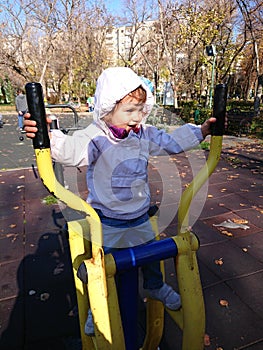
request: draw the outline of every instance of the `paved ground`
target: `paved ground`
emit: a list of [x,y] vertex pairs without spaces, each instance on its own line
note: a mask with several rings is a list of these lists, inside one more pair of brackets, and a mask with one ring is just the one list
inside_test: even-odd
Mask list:
[[[34,162],[34,155],[30,140],[19,141],[20,134],[16,130],[16,117],[8,114],[4,118],[6,125],[1,129],[0,170],[1,195],[0,202],[1,210],[0,243],[0,350],[57,350],[80,349],[75,297],[66,235],[63,231],[64,220],[58,205],[47,205],[42,202],[48,195],[32,166]],[[210,336],[210,345],[205,349],[249,349],[256,350],[263,349],[263,304],[262,300],[263,288],[263,238],[262,143],[252,139],[224,137],[224,145],[222,155],[216,170],[209,179],[207,187],[202,189],[193,210],[193,229],[200,239],[201,246],[198,255],[206,308],[207,332]],[[171,170],[165,158],[152,159],[150,166],[150,175],[153,200],[168,208],[168,212],[175,211],[179,196],[172,184]],[[180,349],[181,333],[166,314],[165,331],[160,350]],[[181,186],[185,188],[191,179],[192,163],[181,154],[172,158]],[[68,169],[65,174],[71,187],[72,172],[79,183],[73,190],[85,198],[85,172]],[[166,273],[168,282],[176,287],[172,261],[166,261]],[[168,228],[162,232],[162,236],[170,236],[176,234],[176,220],[173,218]],[[247,229],[216,226],[229,219],[234,223],[248,225]],[[66,127],[72,125],[70,117],[65,117],[62,121]],[[161,180],[168,175],[170,187],[165,187]],[[194,158],[201,158],[200,153],[194,153]],[[88,120],[84,114],[83,123]]]

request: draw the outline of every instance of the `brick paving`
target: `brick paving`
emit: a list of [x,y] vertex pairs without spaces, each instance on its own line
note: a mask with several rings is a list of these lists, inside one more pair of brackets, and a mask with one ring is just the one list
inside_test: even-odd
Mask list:
[[[0,172],[1,191],[0,262],[0,350],[45,349],[45,350],[80,349],[75,295],[66,233],[63,229],[65,222],[59,205],[47,205],[42,202],[49,194],[40,181],[34,168],[34,154],[30,140],[19,141],[20,134],[16,131],[16,117],[12,115],[4,116],[5,126],[1,129]],[[224,140],[224,145],[221,158],[215,171],[210,178],[206,190],[202,189],[203,197],[195,202],[198,215],[194,220],[193,230],[200,239],[198,258],[206,308],[206,322],[211,344],[205,349],[247,349],[258,350],[263,348],[263,282],[263,238],[262,143],[257,140],[226,136]],[[174,188],[164,187],[156,168],[161,167],[163,176],[169,176],[170,170],[162,164],[162,158],[152,160],[150,170],[151,188],[153,195],[153,201],[162,201],[164,190],[166,201],[163,205],[173,209],[178,206],[178,196]],[[181,333],[166,314],[165,319],[165,330],[160,350],[181,349]],[[184,188],[191,179],[191,167],[184,155],[178,155],[172,158],[178,172],[181,184]],[[67,168],[69,179],[73,171],[76,176],[79,184],[75,189],[85,199],[85,169],[78,170]],[[239,228],[234,229],[215,226],[228,219],[249,226],[246,230]],[[176,286],[172,261],[168,260],[166,264],[166,278],[170,284]],[[168,227],[162,232],[162,236],[173,236],[178,228],[174,218]],[[220,306],[220,300],[227,300],[228,306]],[[65,124],[72,122],[66,116]]]

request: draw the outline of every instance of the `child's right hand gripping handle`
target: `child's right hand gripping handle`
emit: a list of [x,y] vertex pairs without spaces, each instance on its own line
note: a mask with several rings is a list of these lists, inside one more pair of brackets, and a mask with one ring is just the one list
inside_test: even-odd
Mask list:
[[213,111],[213,116],[218,120],[213,124],[212,129],[212,133],[211,131],[212,136],[223,136],[225,127],[226,108],[227,96],[227,85],[223,84],[217,84],[215,90],[214,96]]
[[33,138],[33,143],[34,149],[50,148],[50,143],[47,126],[46,121],[46,115],[42,88],[41,84],[36,82],[27,83],[25,87],[28,107],[28,110],[30,114],[30,119],[36,121],[38,130],[34,139]]

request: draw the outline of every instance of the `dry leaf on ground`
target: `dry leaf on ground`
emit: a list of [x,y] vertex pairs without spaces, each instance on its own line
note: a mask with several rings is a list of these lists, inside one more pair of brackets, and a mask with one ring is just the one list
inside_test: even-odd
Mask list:
[[228,307],[229,305],[228,301],[224,299],[221,299],[219,303],[220,303],[220,305],[224,307]]
[[9,226],[10,228],[14,228],[18,225],[14,224],[10,224]]
[[232,233],[226,230],[222,230],[221,233],[229,237],[232,237],[234,235]]
[[211,345],[210,338],[208,334],[205,334],[204,339],[204,346],[210,346]]
[[50,295],[51,294],[44,292],[46,293],[42,293],[40,296],[40,300],[42,301],[45,301],[49,299]]
[[224,259],[220,258],[218,259],[217,259],[214,261],[216,265],[221,265],[219,266],[223,265],[223,260]]

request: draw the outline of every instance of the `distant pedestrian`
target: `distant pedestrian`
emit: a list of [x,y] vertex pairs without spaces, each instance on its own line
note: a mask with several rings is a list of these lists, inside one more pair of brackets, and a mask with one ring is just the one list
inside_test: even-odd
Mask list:
[[194,121],[196,125],[199,125],[200,124],[199,117],[200,115],[200,111],[198,107],[197,107],[194,112]]
[[23,125],[24,115],[27,111],[28,109],[26,97],[23,93],[22,90],[18,90],[17,93],[17,95],[15,99],[16,110],[18,114],[18,126],[21,132],[22,130],[23,132]]
[[87,104],[86,104],[88,108],[89,113],[90,112],[93,112],[94,108],[94,96],[89,96],[87,100]]

